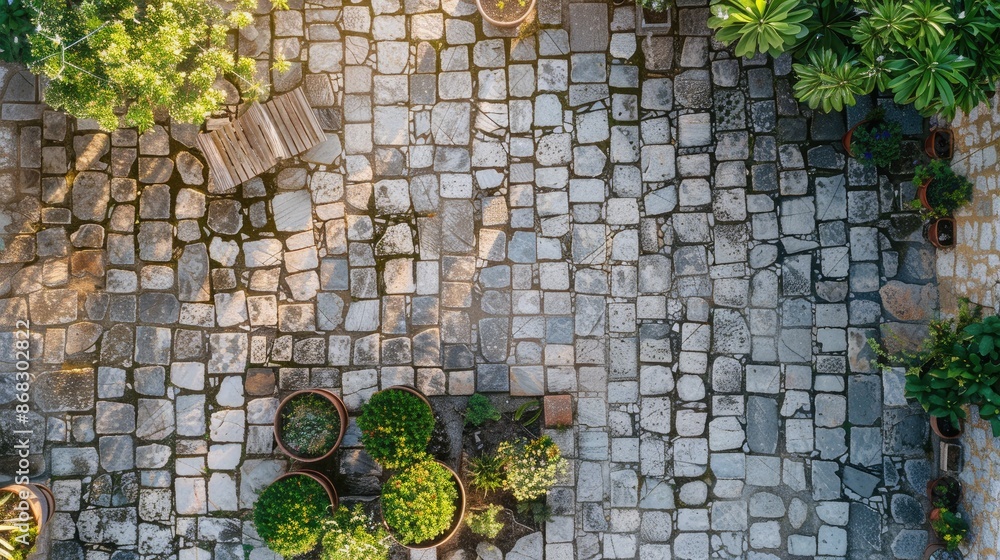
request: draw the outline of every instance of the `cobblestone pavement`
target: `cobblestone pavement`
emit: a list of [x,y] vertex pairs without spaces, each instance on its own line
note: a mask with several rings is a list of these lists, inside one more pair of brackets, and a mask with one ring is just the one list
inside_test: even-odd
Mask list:
[[[330,135],[328,141],[229,194],[213,186],[194,144],[195,127],[172,124],[139,136],[125,129],[109,135],[39,106],[36,80],[5,66],[0,145],[0,187],[6,228],[0,315],[5,326],[31,315],[34,389],[36,471],[50,474],[58,502],[49,557],[57,560],[200,559],[270,559],[245,515],[260,490],[287,466],[274,452],[270,424],[280,391],[312,386],[338,389],[353,410],[379,387],[411,382],[430,395],[571,393],[575,397],[576,425],[551,434],[573,460],[571,472],[548,497],[556,516],[545,528],[544,557],[550,560],[605,558],[919,558],[926,542],[923,489],[932,472],[926,420],[903,399],[900,373],[877,374],[866,339],[888,328],[888,344],[919,337],[937,304],[934,254],[907,205],[913,185],[893,183],[845,157],[839,139],[871,106],[817,116],[794,103],[789,85],[790,59],[736,59],[709,38],[706,8],[689,1],[675,13],[672,37],[637,37],[633,6],[540,1],[537,25],[521,33],[487,29],[467,0],[383,0],[348,6],[330,0],[260,16],[238,39],[239,52],[259,58],[266,73],[269,53],[282,51],[293,67],[273,80],[277,92],[302,84]],[[924,121],[885,102],[913,139],[921,137]],[[355,448],[341,467],[349,475],[366,464]],[[0,356],[13,356],[13,333],[3,332]],[[525,555],[541,559],[542,543]]]

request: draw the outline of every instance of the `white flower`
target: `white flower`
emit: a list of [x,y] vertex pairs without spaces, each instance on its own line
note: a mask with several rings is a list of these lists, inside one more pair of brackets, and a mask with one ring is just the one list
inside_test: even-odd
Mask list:
[[884,61],[885,58],[884,55],[879,55],[876,59],[876,61],[880,63]]
[[960,62],[965,60],[964,56],[962,55],[958,55],[956,61]]
[[958,15],[958,19],[963,19],[966,17],[966,13],[963,9]]

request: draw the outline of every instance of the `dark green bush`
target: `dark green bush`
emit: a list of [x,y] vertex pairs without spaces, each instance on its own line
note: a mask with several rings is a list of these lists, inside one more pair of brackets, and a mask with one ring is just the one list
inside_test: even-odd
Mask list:
[[933,160],[929,164],[916,167],[914,175],[914,182],[919,185],[928,179],[931,180],[927,188],[927,199],[933,210],[933,214],[942,216],[948,215],[969,201],[972,197],[973,185],[968,179],[954,173],[949,164],[941,160]]
[[466,424],[473,427],[478,427],[490,420],[496,421],[501,419],[501,413],[495,408],[489,398],[479,393],[475,393],[469,399],[467,406],[465,421]]
[[340,416],[335,406],[328,400],[322,396],[310,393],[297,396],[286,405],[282,412],[282,426],[281,433],[283,443],[299,455],[309,458],[322,456],[335,445],[340,434]]
[[375,394],[364,406],[361,414],[357,421],[358,428],[362,431],[362,442],[367,452],[384,467],[390,469],[401,469],[423,458],[435,424],[433,413],[429,406],[417,396],[402,390],[385,390]]
[[0,60],[21,63],[27,62],[31,60],[29,37],[35,30],[32,20],[35,12],[30,3],[23,0],[11,0],[9,4],[6,0],[1,0],[0,5]]
[[423,543],[443,535],[450,527],[457,508],[458,490],[452,474],[440,464],[430,459],[413,464],[405,470],[391,477],[382,487],[381,500],[383,518],[397,540],[404,545]]
[[254,507],[253,518],[259,535],[273,552],[286,557],[292,557],[310,552],[317,546],[325,528],[325,523],[330,517],[330,499],[324,488],[316,481],[304,474],[279,480],[268,486],[260,496]]
[[867,117],[872,121],[857,127],[852,135],[851,150],[855,158],[865,166],[886,167],[900,158],[902,145],[902,128],[898,122],[886,120],[882,111],[876,110]]

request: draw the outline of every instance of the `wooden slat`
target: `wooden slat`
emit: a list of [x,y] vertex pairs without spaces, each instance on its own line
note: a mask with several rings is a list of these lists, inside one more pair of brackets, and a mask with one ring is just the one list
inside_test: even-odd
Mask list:
[[282,104],[281,105],[275,100],[271,104],[271,115],[275,124],[282,135],[285,143],[291,152],[295,153],[299,153],[301,149],[296,140],[296,136],[293,129],[290,125],[289,118]]
[[272,168],[278,161],[301,153],[326,140],[326,134],[301,88],[276,97],[264,104],[254,102],[236,119],[210,132],[199,134],[197,138],[198,144],[208,163],[215,182],[222,188],[228,190]]

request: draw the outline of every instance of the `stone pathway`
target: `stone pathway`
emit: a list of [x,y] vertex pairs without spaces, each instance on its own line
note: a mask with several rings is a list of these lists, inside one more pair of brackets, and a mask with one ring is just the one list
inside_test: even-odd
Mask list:
[[[937,303],[934,257],[907,205],[914,190],[859,166],[838,148],[842,133],[866,114],[871,101],[840,115],[812,114],[791,98],[790,59],[735,59],[711,39],[699,1],[678,8],[671,37],[636,36],[634,7],[540,0],[537,25],[524,33],[485,28],[468,0],[381,0],[347,7],[331,0],[258,17],[237,43],[265,72],[272,52],[283,52],[293,68],[272,78],[279,93],[302,85],[330,135],[325,143],[232,193],[214,187],[194,145],[195,127],[167,123],[140,137],[125,129],[110,135],[42,107],[33,77],[1,67],[0,192],[5,226],[0,311],[4,326],[31,315],[34,383],[35,472],[51,475],[59,506],[51,527],[53,560],[199,559],[272,559],[245,518],[258,492],[288,465],[274,453],[270,423],[280,392],[305,387],[337,389],[354,410],[380,387],[407,382],[432,395],[571,393],[576,399],[576,426],[551,434],[574,461],[570,474],[548,495],[555,517],[545,526],[545,559],[919,558],[926,542],[923,489],[931,474],[926,419],[902,397],[902,374],[877,372],[867,337],[918,339]],[[363,482],[366,463],[352,437],[341,470]],[[913,140],[921,138],[924,121],[882,99]],[[3,332],[1,357],[12,356],[13,332]],[[14,398],[5,382],[1,402]]]

